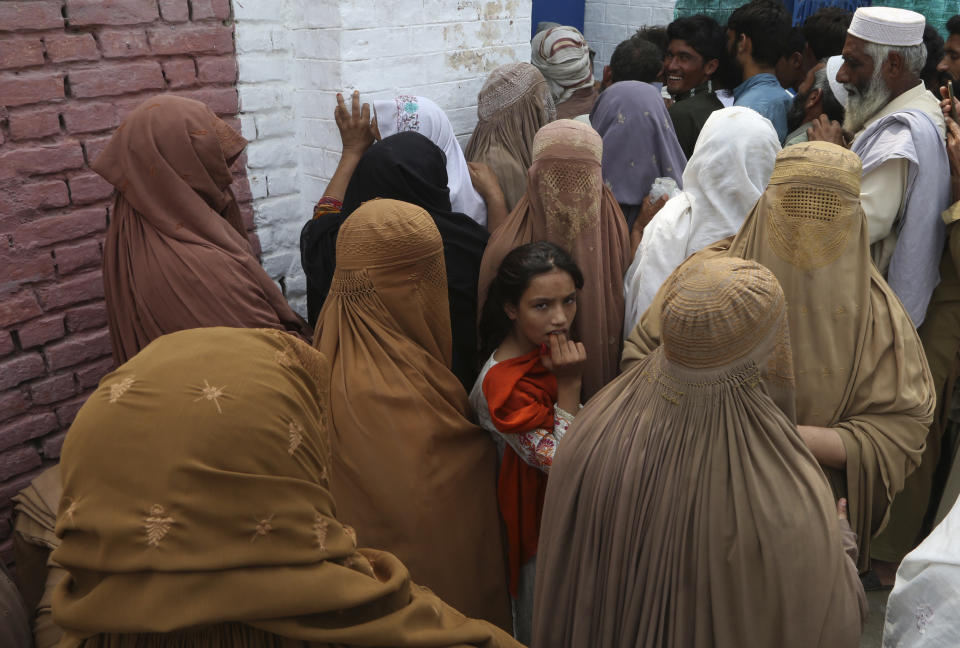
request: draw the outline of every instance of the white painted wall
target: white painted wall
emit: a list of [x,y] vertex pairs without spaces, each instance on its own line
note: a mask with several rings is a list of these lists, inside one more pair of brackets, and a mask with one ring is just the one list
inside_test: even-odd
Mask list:
[[299,234],[304,222],[309,218],[339,160],[340,140],[333,118],[336,92],[359,90],[364,101],[401,94],[426,95],[444,108],[464,144],[476,121],[476,96],[490,70],[503,63],[529,60],[531,0],[234,0],[241,117],[244,137],[248,138],[248,176],[254,197],[255,219],[263,250],[263,266],[273,278],[283,277],[289,302],[302,314],[306,313],[305,281],[299,259]]
[[603,67],[608,64],[613,51],[619,43],[628,38],[639,28],[644,26],[669,24],[673,19],[675,0],[586,0],[584,30],[584,36],[596,54],[594,62],[594,73],[597,79],[602,77]]

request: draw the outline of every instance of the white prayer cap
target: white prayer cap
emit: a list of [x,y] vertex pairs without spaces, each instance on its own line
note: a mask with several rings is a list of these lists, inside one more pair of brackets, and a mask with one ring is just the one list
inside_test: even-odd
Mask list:
[[922,43],[925,24],[924,16],[913,11],[890,7],[860,7],[855,12],[852,21],[848,30],[848,34],[872,43],[891,46],[914,46]]
[[846,107],[848,94],[843,85],[836,80],[837,73],[843,62],[842,56],[838,55],[828,58],[825,70],[829,85],[832,92],[837,100],[842,106]]

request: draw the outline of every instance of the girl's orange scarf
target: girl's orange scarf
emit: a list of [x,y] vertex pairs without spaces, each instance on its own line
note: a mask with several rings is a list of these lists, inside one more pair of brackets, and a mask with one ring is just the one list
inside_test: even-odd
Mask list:
[[[540,350],[536,349],[528,354],[497,363],[489,370],[482,384],[492,421],[501,434],[516,434],[540,428],[552,431],[554,424],[554,406],[557,396],[557,383],[555,375],[545,368],[540,360]],[[499,474],[498,487],[499,508],[507,528],[511,594],[516,598],[520,570],[536,553],[547,475],[524,462],[510,446],[506,445]]]

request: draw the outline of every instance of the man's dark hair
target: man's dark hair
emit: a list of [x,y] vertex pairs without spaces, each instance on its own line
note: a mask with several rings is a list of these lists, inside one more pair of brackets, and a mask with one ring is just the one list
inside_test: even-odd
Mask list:
[[661,58],[666,52],[668,43],[667,28],[662,26],[649,26],[638,29],[634,36],[648,41],[656,46],[661,51]]
[[941,73],[937,70],[937,66],[944,56],[944,48],[945,44],[944,40],[935,27],[928,23],[925,26],[923,36],[923,43],[926,48],[927,56],[926,61],[919,75],[925,85],[935,96],[939,97],[938,91],[941,84]]
[[726,38],[723,28],[711,17],[701,14],[678,18],[668,25],[666,30],[668,46],[670,41],[677,40],[682,40],[702,57],[705,63],[714,59],[722,60],[726,50]]
[[824,7],[808,17],[803,24],[802,31],[815,57],[818,61],[828,57],[841,54],[848,29],[853,17],[852,13],[838,7]]
[[828,117],[831,120],[843,123],[845,116],[845,108],[839,101],[833,92],[832,88],[826,78],[826,73],[825,69],[820,69],[816,74],[817,85],[821,91],[821,106],[823,111]]
[[614,83],[622,81],[633,80],[651,83],[655,81],[662,68],[663,62],[663,54],[655,44],[636,35],[618,44],[610,58],[611,79]]
[[791,19],[783,4],[774,0],[753,0],[733,11],[728,21],[727,28],[735,33],[738,40],[742,33],[752,41],[752,58],[758,63],[771,67],[775,66],[780,57],[791,26]]
[[960,15],[955,15],[949,19],[946,23],[946,27],[950,35],[960,35]]
[[793,54],[798,52],[802,55],[805,49],[806,39],[801,28],[795,27],[791,27],[785,41],[781,56],[788,59]]

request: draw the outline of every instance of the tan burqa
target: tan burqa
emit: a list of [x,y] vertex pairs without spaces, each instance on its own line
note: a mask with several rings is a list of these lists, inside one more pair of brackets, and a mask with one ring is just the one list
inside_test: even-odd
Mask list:
[[497,178],[504,195],[508,211],[512,210],[523,196],[527,186],[527,172],[532,162],[533,139],[540,128],[556,118],[556,110],[552,96],[542,73],[530,63],[518,62],[503,65],[493,70],[478,95],[478,121],[465,151],[467,161],[484,163],[490,166]]
[[[693,255],[686,263],[723,254],[756,260],[774,272],[786,293],[797,387],[797,424],[835,428],[842,440],[847,457],[846,471],[824,468],[836,494],[849,498],[851,526],[858,536],[860,570],[868,568],[870,539],[885,525],[891,500],[903,487],[906,476],[917,467],[936,402],[931,377],[917,333],[903,307],[871,262],[866,221],[859,203],[860,162],[856,155],[831,143],[813,142],[789,146],[778,155],[770,183],[737,235]],[[626,369],[660,344],[659,318],[664,296],[662,289],[625,344],[622,368]]]
[[417,206],[394,200],[379,199],[365,203],[346,219],[338,235],[335,271],[331,291],[318,318],[314,344],[332,361],[331,401],[334,463],[332,490],[339,503],[339,517],[356,528],[366,542],[394,553],[407,565],[415,581],[429,587],[466,614],[510,628],[505,559],[496,496],[496,448],[488,434],[472,422],[467,393],[451,371],[451,333],[441,236],[428,213]]
[[292,331],[308,339],[309,330],[253,255],[234,196],[229,187],[232,181],[230,166],[246,146],[246,141],[200,102],[170,95],[155,96],[130,113],[91,166],[117,189],[104,247],[103,274],[109,326],[116,363],[123,363],[158,336],[184,329],[211,326],[261,327]]
[[732,257],[684,264],[666,283],[662,314],[663,344],[601,391],[580,413],[557,452],[546,496],[537,564],[534,630],[534,647],[656,648],[857,648],[867,605],[854,560],[844,549],[856,550],[849,526],[840,522],[828,483],[797,432],[793,419],[793,387],[785,299],[774,275],[757,263]]
[[288,334],[276,330],[205,328],[164,335],[106,378],[81,409],[64,443],[62,461],[63,490],[56,530],[62,541],[52,556],[70,572],[53,595],[54,619],[66,630],[61,648],[96,647],[110,648],[201,646],[219,647],[380,646],[518,646],[492,624],[466,619],[430,592],[411,583],[406,567],[394,556],[384,551],[357,548],[357,534],[342,522],[328,485],[332,471],[328,431],[331,420],[328,399],[329,364],[321,354]]
[[583,398],[587,399],[617,375],[620,356],[624,310],[623,277],[633,258],[625,220],[611,191],[603,184],[601,168],[602,139],[590,126],[571,120],[558,120],[542,128],[534,139],[533,161],[528,174],[526,193],[504,223],[491,235],[481,263],[479,287],[481,310],[489,287],[504,257],[515,247],[545,239],[569,251],[585,277],[584,286],[578,297],[578,312],[571,331],[574,338],[584,343],[587,353],[587,363],[583,375]]

